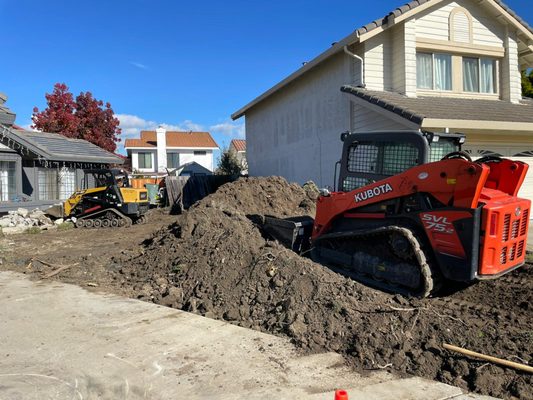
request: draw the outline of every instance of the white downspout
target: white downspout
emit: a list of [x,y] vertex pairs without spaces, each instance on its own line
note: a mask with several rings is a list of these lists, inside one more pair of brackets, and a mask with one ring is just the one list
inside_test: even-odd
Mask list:
[[348,55],[355,59],[357,59],[361,64],[361,84],[360,86],[364,88],[366,87],[365,80],[365,66],[364,59],[361,57],[353,53],[348,50],[348,46],[344,46],[344,52]]

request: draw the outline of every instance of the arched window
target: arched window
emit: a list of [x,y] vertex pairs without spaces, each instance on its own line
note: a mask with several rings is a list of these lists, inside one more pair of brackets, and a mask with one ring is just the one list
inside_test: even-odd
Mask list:
[[450,41],[466,43],[472,43],[472,18],[469,12],[465,8],[458,7],[453,10],[450,15],[449,26],[450,33],[449,36]]

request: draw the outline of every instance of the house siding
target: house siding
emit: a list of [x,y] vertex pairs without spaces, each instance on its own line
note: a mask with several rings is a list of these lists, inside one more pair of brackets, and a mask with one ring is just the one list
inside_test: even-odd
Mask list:
[[179,161],[180,165],[191,162],[196,162],[208,170],[213,171],[213,154],[212,150],[203,150],[199,149],[198,151],[206,151],[206,155],[194,155],[194,150],[175,150],[171,148],[167,148],[167,152],[172,152],[179,153]]
[[522,96],[521,87],[521,75],[518,63],[518,46],[515,32],[509,32],[506,39],[506,54],[501,63],[501,85],[502,99],[515,103],[519,102]]
[[[157,161],[156,150],[139,150],[137,151],[132,151],[131,158],[132,156],[132,169],[141,172],[147,172],[152,173],[156,171]],[[151,153],[152,161],[152,167],[150,168],[139,168],[139,153]]]
[[405,58],[406,52],[404,51],[405,45],[405,29],[403,24],[398,25],[400,26],[395,27],[391,30],[392,44],[392,90],[402,94],[406,94],[406,76],[405,78],[406,68]]
[[250,175],[258,176],[282,175],[290,181],[302,183],[308,180],[313,180],[320,186],[333,185],[333,179],[335,164],[340,158],[342,144],[339,139],[340,133],[349,129],[350,101],[338,91],[342,85],[352,79],[348,56],[342,53],[333,57],[274,95],[246,113],[247,151]]
[[408,125],[403,125],[392,119],[388,118],[382,114],[369,109],[369,108],[351,101],[351,131],[356,132],[363,132],[385,130],[389,130],[408,129]]
[[454,1],[446,3],[442,6],[435,9],[430,9],[418,15],[416,21],[416,33],[417,37],[431,39],[449,41],[450,37],[449,25],[451,12],[458,7],[466,8],[472,17],[472,35],[474,44],[490,46],[503,46],[504,42],[505,32],[504,26],[496,21],[493,17],[489,16],[482,8],[473,5],[471,1]]
[[368,89],[373,90],[390,90],[392,86],[392,56],[390,32],[386,31],[378,35],[373,37],[365,42],[365,82]]
[[404,29],[405,70],[405,95],[412,97],[416,97],[417,86],[416,53],[416,36],[417,28],[415,20],[410,20],[405,22]]

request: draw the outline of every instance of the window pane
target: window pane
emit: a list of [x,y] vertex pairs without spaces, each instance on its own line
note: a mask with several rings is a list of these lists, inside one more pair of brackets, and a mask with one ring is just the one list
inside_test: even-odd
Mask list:
[[167,153],[167,167],[170,168],[178,168],[179,166],[179,153]]
[[453,152],[458,151],[458,146],[453,143],[453,142],[449,140],[444,140],[442,139],[438,142],[431,143],[430,149],[429,160],[428,162],[434,162],[439,161],[446,155]]
[[39,168],[38,173],[38,182],[39,196],[39,200],[58,200],[58,171],[54,169]]
[[16,166],[16,162],[6,161],[0,161],[0,201],[10,201],[16,194],[16,185],[15,178]]
[[364,144],[352,145],[349,150],[348,157],[347,167],[349,172],[363,172],[378,173],[377,168],[378,156],[379,150],[376,145]]
[[143,152],[145,153],[140,153],[138,154],[138,158],[139,168],[147,169],[152,168],[152,160],[151,153]]
[[480,59],[481,69],[481,93],[496,93],[495,86],[495,60],[489,59]]
[[468,58],[464,57],[463,60],[463,90],[467,92],[479,92],[479,59],[475,58]]
[[370,184],[375,182],[373,180],[366,178],[348,176],[344,179],[343,184],[343,188],[341,189],[345,192],[348,192],[362,187]]
[[393,143],[385,143],[383,150],[383,164],[382,173],[385,175],[393,175],[404,172],[406,170],[418,164],[418,149],[412,145],[407,143],[403,144]]
[[75,169],[63,168],[59,172],[59,179],[58,177],[59,185],[59,199],[62,200],[68,199],[76,190],[76,178]]
[[445,54],[435,54],[434,58],[435,60],[435,90],[452,90],[452,59],[451,55]]
[[366,173],[370,173],[382,175],[393,175],[404,171],[418,164],[418,149],[410,144],[402,144],[391,142],[384,142],[376,145],[372,144],[359,144],[351,147],[348,154],[348,172]]
[[422,89],[433,89],[433,63],[432,54],[422,53],[417,53],[417,88]]

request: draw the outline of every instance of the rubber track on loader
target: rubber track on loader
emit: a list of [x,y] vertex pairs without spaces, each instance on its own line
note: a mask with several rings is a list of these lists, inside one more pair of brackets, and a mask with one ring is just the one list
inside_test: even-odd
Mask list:
[[90,228],[94,229],[123,227],[130,226],[134,223],[131,218],[117,210],[112,208],[98,211],[78,218],[75,224],[76,228]]
[[[418,297],[427,297],[437,290],[438,282],[438,273],[435,273],[429,263],[420,241],[412,230],[401,226],[392,225],[363,231],[338,232],[324,235],[313,242],[312,256],[313,260],[326,265],[335,271],[373,287],[389,292]],[[389,240],[393,234],[400,234],[406,239],[411,248],[411,259],[407,261],[394,254],[389,245]],[[400,278],[392,281],[391,276],[411,278],[402,282]],[[416,271],[417,276],[406,270]],[[417,282],[416,287],[408,280]],[[377,276],[380,271],[385,271]]]

